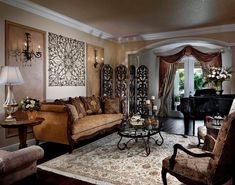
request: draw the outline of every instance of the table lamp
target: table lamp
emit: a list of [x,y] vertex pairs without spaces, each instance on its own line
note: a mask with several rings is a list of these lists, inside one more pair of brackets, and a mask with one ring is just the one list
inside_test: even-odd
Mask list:
[[19,85],[24,83],[24,81],[20,72],[19,67],[15,66],[3,66],[0,71],[0,85],[6,85],[7,87],[7,96],[3,106],[5,108],[8,115],[5,120],[6,121],[13,121],[15,120],[12,115],[18,108],[18,105],[14,97],[13,90],[13,85]]

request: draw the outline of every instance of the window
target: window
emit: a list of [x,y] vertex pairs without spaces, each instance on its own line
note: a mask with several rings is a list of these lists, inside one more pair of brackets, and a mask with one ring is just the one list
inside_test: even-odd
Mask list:
[[203,74],[201,66],[199,62],[192,56],[187,56],[183,57],[176,72],[174,84],[174,89],[173,100],[174,104],[172,105],[172,109],[175,110],[176,110],[176,106],[179,105],[180,101],[180,97],[187,97],[194,94],[197,89],[201,89],[203,85]]

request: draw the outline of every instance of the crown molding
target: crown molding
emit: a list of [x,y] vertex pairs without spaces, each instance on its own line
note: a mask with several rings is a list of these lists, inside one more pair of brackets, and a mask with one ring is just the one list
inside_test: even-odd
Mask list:
[[235,31],[235,24],[229,24],[203,28],[188,29],[176,31],[164,32],[155,33],[138,35],[125,37],[115,37],[112,35],[85,24],[76,20],[66,16],[34,3],[27,0],[0,0],[0,2],[3,2],[10,5],[24,10],[32,13],[65,25],[72,27],[76,29],[92,35],[100,38],[109,40],[118,43],[122,43],[139,41],[148,40],[169,39],[177,37],[193,36],[206,34],[217,33],[228,32]]
[[74,28],[84,32],[103,39],[108,39],[112,40],[113,36],[112,35],[102,31],[90,26],[80,22],[76,20],[61,14],[49,9],[34,3],[27,0],[0,0],[3,2],[10,5],[38,15],[43,17],[54,21],[60,23]]
[[228,32],[235,31],[235,24],[228,24],[226,25],[222,25],[210,27],[202,28],[188,29],[176,31],[166,32],[162,32],[149,34],[145,34],[123,38],[118,38],[117,41],[122,43],[134,41],[149,40],[168,39],[178,37],[192,36],[199,35],[207,34],[216,33]]

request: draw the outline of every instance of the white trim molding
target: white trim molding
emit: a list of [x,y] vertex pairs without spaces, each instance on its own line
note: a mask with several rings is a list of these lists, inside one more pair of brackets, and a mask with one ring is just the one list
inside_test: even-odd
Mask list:
[[123,43],[128,42],[134,41],[149,40],[168,39],[178,37],[192,36],[199,35],[207,34],[216,33],[228,32],[235,31],[235,24],[230,24],[226,25],[222,25],[210,27],[201,28],[189,29],[182,30],[176,31],[167,32],[163,32],[148,34],[144,34],[136,36],[132,36],[124,38],[121,37],[117,39],[118,41]]
[[76,20],[61,14],[49,9],[42,6],[36,4],[27,0],[0,0],[1,1],[12,6],[19,8],[32,13],[43,17],[54,21],[60,23],[74,28],[97,37],[104,39],[111,39],[114,37],[113,36],[107,33],[90,26],[80,22]]
[[74,28],[84,32],[100,38],[109,40],[114,42],[121,43],[131,42],[145,40],[149,40],[168,39],[178,37],[193,36],[198,35],[227,32],[235,31],[235,24],[220,25],[216,26],[202,28],[188,29],[176,31],[164,32],[155,33],[124,37],[114,37],[114,36],[110,34],[97,29],[88,25],[66,16],[49,9],[32,2],[28,0],[0,0],[0,1],[10,5],[24,10],[41,16],[43,17],[54,21]]

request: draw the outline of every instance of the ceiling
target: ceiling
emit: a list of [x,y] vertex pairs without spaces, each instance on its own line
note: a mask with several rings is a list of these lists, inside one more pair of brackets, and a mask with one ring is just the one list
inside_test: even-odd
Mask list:
[[235,0],[58,0],[30,0],[30,1],[60,13],[74,19],[112,35],[115,37],[122,37],[137,36],[143,34],[174,31],[197,28],[200,28],[235,23]]

